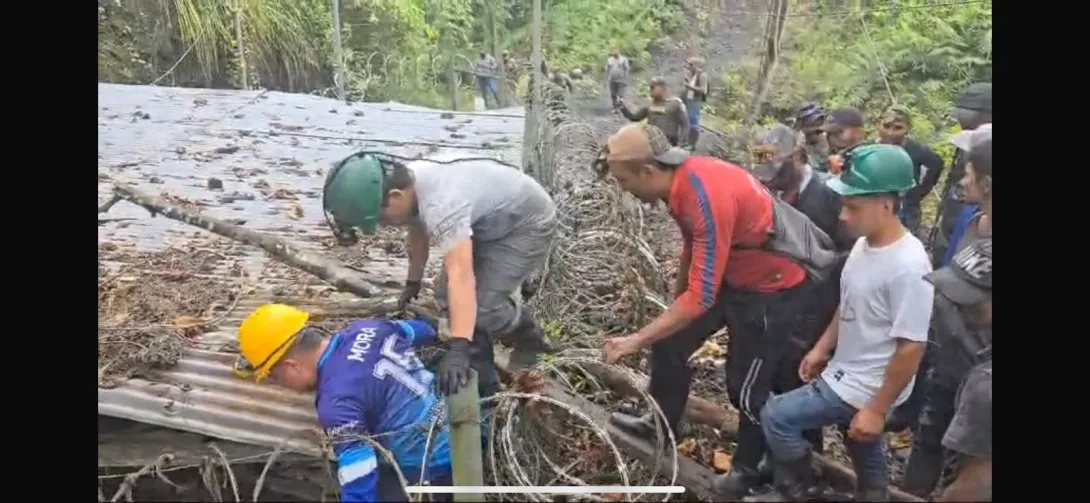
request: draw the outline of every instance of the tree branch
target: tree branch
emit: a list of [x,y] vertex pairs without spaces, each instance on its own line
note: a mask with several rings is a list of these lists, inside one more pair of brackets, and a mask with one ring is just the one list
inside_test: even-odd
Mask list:
[[387,292],[367,280],[359,273],[342,265],[338,261],[328,259],[301,248],[284,240],[180,208],[159,198],[123,184],[115,184],[114,191],[115,197],[129,201],[145,208],[154,216],[160,214],[168,218],[186,223],[225,237],[264,249],[275,259],[314,275],[339,289],[366,298],[380,295]]

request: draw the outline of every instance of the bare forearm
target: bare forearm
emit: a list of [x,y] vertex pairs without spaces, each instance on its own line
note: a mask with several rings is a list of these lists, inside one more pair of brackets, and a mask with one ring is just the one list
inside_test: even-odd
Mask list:
[[409,281],[420,281],[423,277],[429,254],[429,240],[426,230],[413,223],[409,228],[407,248],[409,258],[408,277]]
[[889,412],[893,404],[916,373],[927,343],[904,340],[897,340],[897,347],[887,366],[881,387],[867,405],[870,409],[884,414]]
[[838,307],[833,316],[832,319],[819,340],[815,345],[815,349],[818,349],[826,354],[830,353],[836,346],[838,338],[839,321],[840,317],[840,311]]
[[676,301],[675,304],[670,306],[667,310],[638,332],[641,348],[645,348],[672,335],[690,323],[694,317],[689,313],[683,309],[677,306]]
[[452,337],[472,340],[476,321],[476,314],[477,310],[475,280],[472,270],[458,270],[448,271],[448,293],[450,317],[449,324]]

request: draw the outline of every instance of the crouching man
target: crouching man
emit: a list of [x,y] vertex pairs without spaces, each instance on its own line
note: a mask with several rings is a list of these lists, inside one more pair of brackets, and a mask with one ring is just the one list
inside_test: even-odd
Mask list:
[[512,345],[511,371],[531,367],[549,348],[528,307],[521,304],[517,295],[523,282],[545,263],[557,225],[556,208],[549,194],[536,181],[516,168],[488,159],[433,158],[407,161],[373,152],[360,152],[340,161],[328,175],[323,193],[323,205],[337,233],[354,228],[373,235],[378,223],[408,227],[409,269],[400,304],[405,305],[418,295],[431,247],[435,247],[443,261],[443,270],[436,282],[435,296],[440,308],[449,314],[449,326],[453,341],[437,372],[439,392],[452,395],[467,382],[471,365],[479,376],[479,394],[483,399],[498,392],[499,380],[493,358],[493,339]]
[[844,197],[841,219],[862,236],[850,252],[842,273],[840,306],[833,321],[799,366],[799,377],[808,384],[767,401],[760,419],[775,463],[775,488],[791,502],[813,498],[817,475],[813,468],[811,446],[803,437],[803,432],[828,425],[850,426],[846,445],[858,476],[856,501],[888,501],[888,474],[881,438],[889,412],[908,398],[927,342],[934,293],[932,285],[923,278],[930,272],[930,262],[923,244],[902,226],[896,213],[900,196],[914,185],[912,161],[900,146],[866,145],[845,152],[843,173],[826,184]]
[[433,377],[416,356],[412,347],[436,340],[435,329],[420,321],[357,320],[329,337],[323,330],[308,324],[309,313],[284,304],[268,304],[257,309],[241,323],[238,334],[240,356],[234,370],[241,376],[260,382],[264,380],[298,392],[316,392],[316,405],[319,422],[331,440],[336,454],[342,502],[409,501],[391,467],[378,457],[369,439],[391,452],[401,473],[412,485],[426,480],[432,485],[452,485],[449,431],[444,402],[432,392]]

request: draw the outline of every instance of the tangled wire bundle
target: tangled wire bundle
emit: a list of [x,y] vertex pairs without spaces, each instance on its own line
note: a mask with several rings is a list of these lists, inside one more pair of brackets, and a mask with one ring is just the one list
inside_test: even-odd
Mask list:
[[[203,317],[216,308],[227,309],[236,301],[238,292],[222,281],[201,276],[212,272],[226,256],[210,249],[169,249],[159,252],[126,252],[104,244],[100,249],[98,334],[99,386],[111,387],[128,378],[145,373],[154,368],[168,367],[176,363],[195,336],[216,322]],[[116,268],[103,265],[102,261],[122,264]]]
[[539,123],[549,141],[540,143],[558,146],[551,158],[545,159],[552,184],[550,188],[557,206],[561,224],[553,251],[542,275],[534,303],[542,318],[563,327],[564,334],[579,345],[596,344],[593,338],[604,331],[621,331],[637,327],[665,308],[666,291],[665,268],[655,252],[642,238],[649,224],[647,211],[635,199],[625,195],[610,180],[599,180],[591,165],[601,150],[596,129],[570,112],[558,87],[550,83],[547,87],[548,106],[539,111],[545,117]]

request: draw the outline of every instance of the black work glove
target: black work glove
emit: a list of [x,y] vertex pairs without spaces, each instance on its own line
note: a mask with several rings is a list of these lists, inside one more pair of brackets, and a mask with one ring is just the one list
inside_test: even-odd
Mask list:
[[467,339],[456,338],[450,343],[450,348],[440,363],[437,376],[438,389],[443,395],[450,396],[466,385],[469,379],[471,343]]
[[415,299],[419,295],[422,285],[421,281],[416,281],[410,280],[405,282],[402,292],[398,300],[397,307],[399,311],[403,311],[411,301]]

